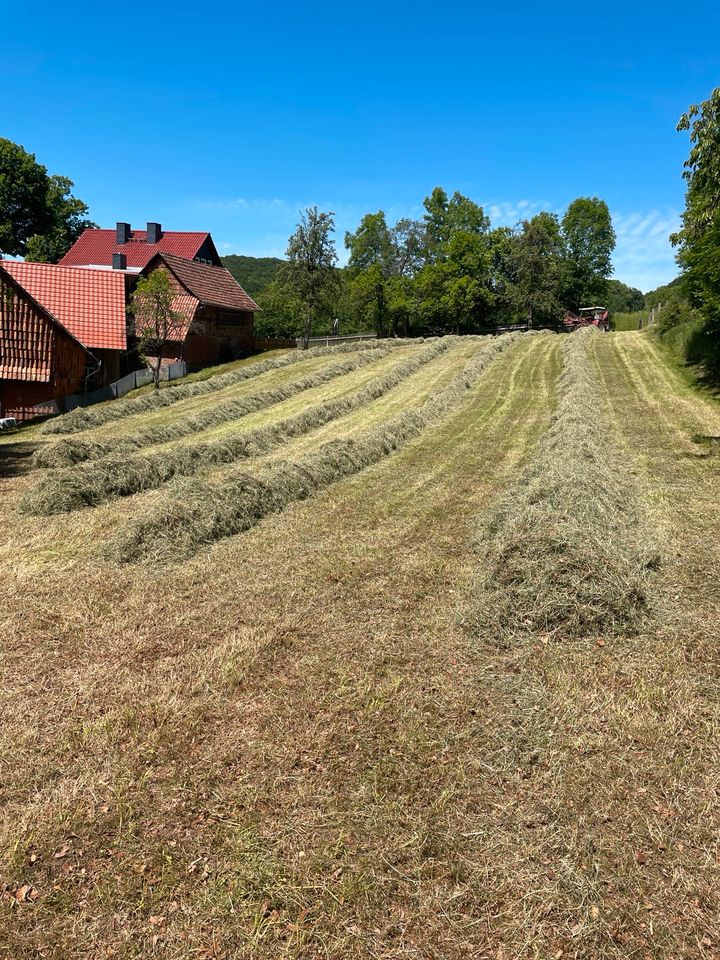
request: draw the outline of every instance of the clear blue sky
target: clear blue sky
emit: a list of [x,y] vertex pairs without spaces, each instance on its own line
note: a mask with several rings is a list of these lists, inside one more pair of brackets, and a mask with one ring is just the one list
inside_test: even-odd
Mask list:
[[282,255],[300,208],[313,204],[336,211],[339,245],[364,212],[384,209],[389,218],[419,214],[422,198],[436,185],[465,193],[484,204],[497,225],[542,208],[559,212],[577,195],[598,195],[609,203],[619,238],[615,261],[618,278],[646,290],[675,276],[673,253],[666,239],[683,205],[682,163],[688,151],[687,135],[674,132],[677,119],[689,104],[705,98],[720,81],[720,12],[716,3],[611,2],[604,4],[514,2],[474,3],[251,4],[231,3],[61,4],[20,2],[3,6],[0,81],[4,94],[0,134],[22,144],[53,172],[71,176],[96,221],[106,227],[121,219],[139,226],[156,219],[169,229],[210,229],[222,254]]

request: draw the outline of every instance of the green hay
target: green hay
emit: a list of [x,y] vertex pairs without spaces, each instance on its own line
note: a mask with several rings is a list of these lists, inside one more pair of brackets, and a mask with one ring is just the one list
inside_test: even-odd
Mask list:
[[195,414],[166,423],[140,429],[133,434],[104,441],[64,439],[39,449],[33,457],[34,467],[57,468],[138,450],[146,447],[182,439],[212,427],[233,421],[286,400],[300,393],[329,382],[334,379],[376,362],[393,350],[387,345],[363,352],[337,363],[331,364],[314,374],[274,389],[262,391],[252,396],[220,401]]
[[291,439],[300,436],[364,406],[382,396],[445,351],[457,340],[446,336],[419,351],[417,355],[401,362],[386,374],[375,378],[366,386],[352,394],[312,406],[279,422],[212,441],[181,444],[171,449],[136,457],[111,457],[48,473],[26,491],[20,502],[20,511],[35,515],[52,515],[91,506],[161,486],[176,476],[190,476],[208,466],[226,464],[263,454]]
[[338,346],[312,348],[305,351],[293,351],[205,380],[179,384],[138,397],[130,397],[95,406],[78,408],[63,416],[48,421],[42,428],[42,433],[54,435],[79,432],[139,414],[170,406],[183,400],[220,391],[272,370],[294,365],[316,357],[329,356],[407,344],[407,338],[388,341],[359,341]]
[[503,645],[522,635],[540,633],[560,639],[631,631],[648,615],[648,574],[659,562],[658,549],[643,504],[643,489],[606,428],[606,408],[587,351],[595,330],[576,332],[563,343],[564,369],[558,381],[560,399],[552,424],[540,442],[532,460],[496,504],[489,518],[481,524],[477,542],[478,574],[472,588],[473,599],[465,621],[482,638]]
[[379,461],[421,434],[424,430],[447,416],[500,353],[527,334],[508,334],[491,340],[445,388],[416,408],[394,415],[382,425],[362,432],[354,438],[330,441],[299,460],[280,462],[256,477],[238,473],[217,486],[198,479],[172,484],[164,500],[128,523],[116,536],[109,547],[110,555],[120,562],[134,562],[145,559],[154,562],[170,562],[191,556],[203,545],[247,530],[269,514],[280,512],[293,502],[307,498],[314,493]]

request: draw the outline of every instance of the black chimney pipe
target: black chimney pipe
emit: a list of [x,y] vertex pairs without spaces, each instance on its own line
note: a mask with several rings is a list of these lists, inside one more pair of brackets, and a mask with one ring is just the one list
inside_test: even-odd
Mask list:
[[130,223],[120,222],[116,222],[116,242],[118,245],[122,245],[128,242],[130,238],[131,228]]
[[125,254],[121,253],[113,253],[112,258],[112,268],[115,270],[127,270],[127,259]]
[[146,239],[148,243],[157,244],[162,237],[162,233],[161,224],[153,222],[147,222],[147,235]]

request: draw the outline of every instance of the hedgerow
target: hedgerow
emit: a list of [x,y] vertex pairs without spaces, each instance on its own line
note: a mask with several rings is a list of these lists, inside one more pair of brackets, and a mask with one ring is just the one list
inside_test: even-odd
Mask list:
[[503,644],[529,632],[555,638],[576,638],[591,634],[632,631],[642,620],[649,608],[648,574],[659,562],[658,546],[643,501],[643,488],[607,425],[607,407],[596,380],[588,350],[592,337],[600,335],[593,328],[569,335],[563,344],[564,369],[558,380],[559,402],[552,422],[529,463],[502,495],[487,518],[481,522],[477,539],[477,573],[465,619],[468,626],[484,639]]
[[162,562],[187,558],[204,545],[249,529],[269,514],[280,512],[292,502],[304,499],[334,482],[376,463],[422,433],[425,429],[448,415],[469,388],[475,385],[491,362],[525,334],[509,334],[491,340],[443,390],[417,407],[392,416],[382,425],[362,432],[353,438],[333,440],[297,460],[280,462],[257,475],[237,473],[217,485],[200,479],[179,481],[170,487],[164,500],[152,506],[121,529],[109,546],[109,555],[121,562],[135,562],[145,559]]
[[400,362],[387,373],[376,377],[366,386],[352,394],[315,405],[275,423],[210,441],[179,444],[170,449],[133,457],[114,456],[47,473],[25,493],[20,502],[20,510],[35,515],[49,515],[78,509],[162,486],[175,476],[190,476],[205,467],[230,463],[242,459],[257,456],[293,438],[304,434],[365,405],[380,397],[443,352],[455,341],[454,336],[435,341],[412,357]]

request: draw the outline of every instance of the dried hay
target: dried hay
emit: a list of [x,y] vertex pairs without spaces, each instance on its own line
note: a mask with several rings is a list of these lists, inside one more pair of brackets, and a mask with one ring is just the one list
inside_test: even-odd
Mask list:
[[356,437],[330,441],[299,460],[281,462],[255,477],[239,473],[220,484],[210,484],[202,480],[181,481],[171,486],[164,501],[133,520],[120,530],[109,546],[110,555],[120,562],[134,562],[145,559],[154,562],[170,562],[191,556],[203,545],[247,530],[269,514],[280,512],[293,502],[307,498],[314,493],[379,461],[422,433],[426,428],[447,416],[500,353],[527,334],[516,333],[493,338],[445,388],[418,407],[392,416],[382,425],[360,433]]
[[172,405],[182,400],[223,390],[269,371],[297,364],[312,358],[383,348],[389,345],[402,345],[410,342],[406,338],[389,341],[361,341],[330,347],[317,347],[302,351],[292,351],[204,380],[178,384],[138,397],[130,397],[91,407],[80,407],[63,416],[48,421],[42,428],[42,432],[48,434],[63,434],[79,432],[111,422]]
[[552,637],[572,637],[630,631],[640,623],[649,610],[648,573],[659,564],[658,548],[643,501],[643,487],[605,425],[605,407],[587,351],[595,330],[591,329],[571,334],[563,344],[565,367],[558,381],[560,400],[551,425],[540,441],[534,457],[498,501],[490,517],[482,523],[477,542],[478,568],[471,605],[465,622],[482,638],[505,644],[521,634],[534,633]]
[[365,351],[337,363],[330,364],[314,374],[276,388],[262,391],[252,396],[220,401],[191,416],[179,417],[172,422],[147,427],[127,436],[113,438],[106,441],[64,439],[39,449],[33,457],[33,466],[55,468],[122,453],[130,453],[148,446],[170,442],[240,418],[286,400],[306,390],[316,387],[375,362],[393,349],[390,345],[379,345],[370,351]]
[[173,448],[152,454],[130,457],[114,456],[47,473],[26,491],[20,502],[21,511],[35,515],[50,515],[97,505],[104,502],[162,486],[174,477],[192,475],[204,467],[229,463],[263,454],[289,440],[314,430],[379,398],[447,349],[456,339],[449,337],[434,341],[411,358],[402,361],[385,375],[377,376],[369,384],[352,394],[315,405],[278,422],[212,441],[180,444]]

